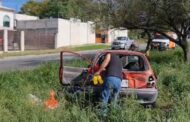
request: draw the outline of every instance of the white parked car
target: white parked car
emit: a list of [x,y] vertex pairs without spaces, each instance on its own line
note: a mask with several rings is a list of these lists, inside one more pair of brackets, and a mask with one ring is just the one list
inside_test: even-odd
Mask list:
[[152,41],[151,48],[154,49],[164,50],[168,48],[170,43],[170,40],[164,36],[160,35],[155,35],[154,39]]
[[111,49],[127,49],[125,50],[129,49],[133,44],[134,42],[134,40],[128,39],[130,38],[123,36],[119,36],[121,37],[118,37],[113,41],[111,45]]

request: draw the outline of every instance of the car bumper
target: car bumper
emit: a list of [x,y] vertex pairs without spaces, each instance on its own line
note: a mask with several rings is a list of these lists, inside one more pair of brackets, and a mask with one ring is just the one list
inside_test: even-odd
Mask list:
[[133,95],[137,97],[139,103],[142,104],[150,104],[155,103],[158,95],[158,90],[155,88],[151,88],[135,89],[125,88],[121,88],[120,94],[123,96],[129,96]]
[[[111,48],[114,49],[125,49],[125,45],[112,45]],[[129,46],[127,46],[127,49],[129,49]]]
[[[122,88],[121,88],[120,92],[120,96],[125,97],[131,96],[135,96],[137,98],[137,102],[139,102],[141,104],[151,104],[155,103],[158,95],[158,90],[154,88],[150,88],[138,89]],[[87,87],[84,89],[80,87],[76,87],[76,88],[73,87],[71,91],[79,92],[78,91],[84,92],[88,94],[88,93],[92,93],[93,90],[93,93],[97,95],[96,98],[99,98],[102,90],[102,87],[96,87],[91,86]]]
[[111,48],[114,49],[123,49],[124,47],[125,46],[117,45],[112,45]]

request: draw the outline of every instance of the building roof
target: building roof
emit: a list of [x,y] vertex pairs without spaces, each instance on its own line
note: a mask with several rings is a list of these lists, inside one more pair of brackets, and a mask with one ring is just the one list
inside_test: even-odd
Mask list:
[[5,7],[0,5],[0,10],[2,10],[14,12],[15,10],[11,8]]

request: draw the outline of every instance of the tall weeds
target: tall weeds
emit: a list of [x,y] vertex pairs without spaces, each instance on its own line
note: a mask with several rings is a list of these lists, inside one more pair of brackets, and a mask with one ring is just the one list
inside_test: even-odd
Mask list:
[[43,101],[49,98],[49,90],[53,89],[57,92],[61,87],[59,83],[58,74],[59,64],[55,63],[50,63],[42,65],[40,68],[29,71],[19,71],[0,74],[0,121],[5,122],[13,121],[32,122],[68,122],[98,122],[102,121],[119,122],[140,122],[144,121],[151,122],[160,122],[164,121],[179,122],[186,122],[190,121],[190,75],[190,64],[186,63],[186,64],[181,60],[182,56],[179,49],[175,50],[160,52],[151,52],[151,62],[152,66],[159,78],[158,82],[158,86],[159,94],[157,101],[157,107],[153,109],[149,108],[145,108],[137,103],[134,99],[129,98],[124,98],[120,99],[118,108],[114,109],[110,107],[109,112],[107,117],[101,117],[99,111],[99,107],[89,102],[84,102],[85,100],[83,94],[79,97],[72,95],[73,97],[72,101],[66,99],[64,90],[62,97],[56,96],[59,101],[59,107],[54,110],[46,110],[44,106],[42,105],[33,104],[28,98],[28,94],[32,94],[34,95]]

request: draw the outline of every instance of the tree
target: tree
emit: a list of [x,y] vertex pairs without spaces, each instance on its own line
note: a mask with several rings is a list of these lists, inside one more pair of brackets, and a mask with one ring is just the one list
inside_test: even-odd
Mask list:
[[97,4],[94,4],[93,0],[42,0],[41,2],[37,1],[30,1],[23,5],[20,13],[22,13],[30,15],[38,16],[41,18],[50,18],[48,17],[57,18],[65,18],[63,19],[76,18],[83,20],[81,21],[95,20],[95,19],[97,16]]
[[21,7],[21,11],[18,13],[22,13],[35,16],[40,16],[41,14],[42,8],[41,7],[41,3],[33,1],[29,1],[29,2],[25,4]]
[[[189,52],[187,38],[186,38],[189,31],[190,23],[190,0],[137,0],[107,0],[107,5],[112,8],[110,9],[109,10],[112,20],[110,24],[115,26],[116,27],[125,27],[129,29],[141,29],[145,30],[149,32],[156,32],[161,34],[165,36],[178,45],[183,49],[184,57],[185,62],[190,60],[190,54]],[[179,39],[175,39],[165,34],[166,31],[171,31],[176,33]]]

